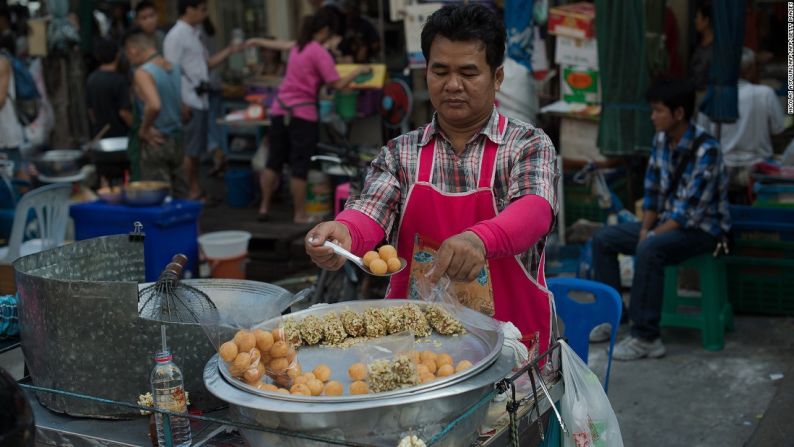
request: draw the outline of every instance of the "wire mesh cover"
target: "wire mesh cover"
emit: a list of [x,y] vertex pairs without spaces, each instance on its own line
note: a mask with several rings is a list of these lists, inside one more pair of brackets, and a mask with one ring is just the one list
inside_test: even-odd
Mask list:
[[182,323],[198,323],[202,325],[217,325],[219,320],[219,314],[216,306],[205,293],[193,287],[183,284],[179,280],[182,269],[188,259],[183,255],[176,255],[172,263],[168,264],[156,283],[142,290],[139,295],[139,317],[163,322]]

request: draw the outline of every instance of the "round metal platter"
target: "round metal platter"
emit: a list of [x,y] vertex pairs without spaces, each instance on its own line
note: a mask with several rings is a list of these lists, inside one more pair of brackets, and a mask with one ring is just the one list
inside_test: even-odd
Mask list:
[[[437,353],[448,353],[456,363],[462,360],[469,360],[473,365],[463,371],[423,384],[386,392],[359,395],[317,396],[289,395],[261,390],[232,377],[224,361],[217,362],[221,374],[227,382],[244,391],[272,399],[294,402],[321,403],[356,402],[393,398],[406,394],[414,394],[446,387],[465,380],[487,368],[499,357],[503,344],[503,335],[494,320],[483,314],[464,307],[460,316],[466,330],[465,334],[457,336],[443,336],[434,332],[428,337],[416,338],[413,349],[418,351],[431,350]],[[344,349],[318,345],[300,347],[297,351],[297,358],[304,373],[313,370],[317,365],[324,364],[329,366],[332,372],[331,379],[341,382],[346,392],[351,382],[347,372],[351,364],[364,361],[358,344]],[[297,320],[310,315],[320,317],[331,312],[340,312],[348,309],[361,313],[372,307],[391,307],[411,303],[423,306],[421,301],[388,299],[389,300],[364,300],[317,306],[289,315]],[[260,326],[267,330],[275,329],[282,320],[276,317]]]

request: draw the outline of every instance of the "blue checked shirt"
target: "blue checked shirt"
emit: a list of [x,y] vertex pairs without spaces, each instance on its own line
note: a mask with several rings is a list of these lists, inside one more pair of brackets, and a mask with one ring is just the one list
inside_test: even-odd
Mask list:
[[730,229],[730,221],[727,198],[728,180],[719,144],[713,137],[709,137],[697,148],[692,148],[696,153],[683,172],[676,191],[668,193],[672,176],[681,158],[699,136],[705,132],[700,126],[690,125],[675,148],[670,148],[666,134],[662,132],[655,135],[644,182],[644,194],[643,209],[657,212],[660,217],[660,224],[672,219],[685,228],[698,228],[717,237],[727,234]]

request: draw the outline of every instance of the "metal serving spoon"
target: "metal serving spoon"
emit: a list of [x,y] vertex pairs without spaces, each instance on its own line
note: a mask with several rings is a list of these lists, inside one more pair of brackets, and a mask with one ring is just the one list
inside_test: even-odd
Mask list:
[[374,274],[369,268],[364,265],[362,258],[361,258],[346,250],[340,246],[330,241],[325,241],[323,246],[331,248],[335,253],[349,260],[355,264],[361,269],[370,275],[382,277],[389,277],[404,270],[407,265],[407,261],[403,258],[399,258],[401,266],[396,272],[388,272],[384,274]]

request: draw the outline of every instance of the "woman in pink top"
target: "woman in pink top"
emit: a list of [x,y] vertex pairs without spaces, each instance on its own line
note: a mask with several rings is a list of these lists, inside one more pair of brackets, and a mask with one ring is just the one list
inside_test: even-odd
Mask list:
[[293,197],[295,223],[306,223],[310,221],[304,209],[307,186],[306,180],[311,157],[314,153],[317,145],[319,132],[317,102],[318,91],[324,84],[340,90],[349,85],[355,77],[369,69],[355,70],[344,78],[340,78],[333,59],[323,44],[331,38],[335,18],[325,10],[321,10],[306,19],[302,26],[299,39],[290,52],[285,76],[270,112],[271,121],[270,150],[262,181],[262,199],[259,211],[259,221],[267,220],[271,196],[279,180],[284,164],[289,164],[291,169],[290,189]]

